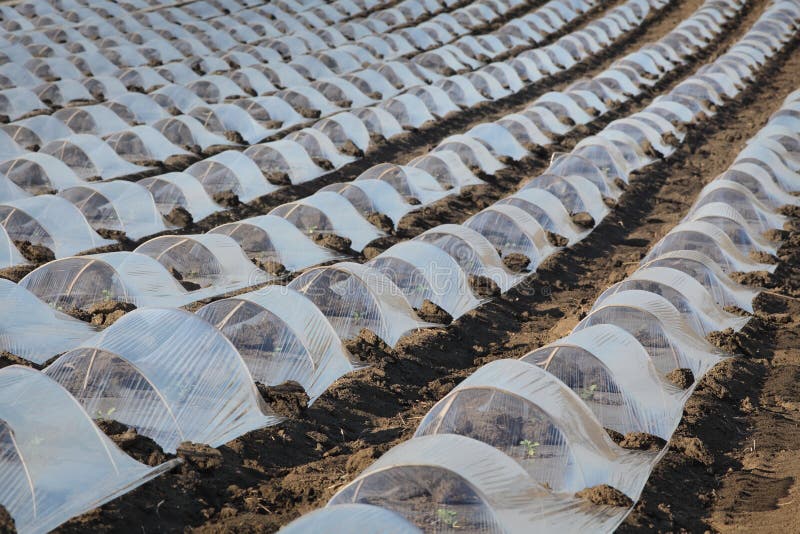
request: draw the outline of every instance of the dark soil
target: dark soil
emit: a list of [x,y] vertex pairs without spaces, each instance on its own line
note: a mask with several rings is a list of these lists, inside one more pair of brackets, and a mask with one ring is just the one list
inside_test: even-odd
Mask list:
[[666,375],[666,378],[674,385],[682,389],[688,389],[694,382],[694,375],[691,369],[681,368],[677,368]]
[[16,534],[16,530],[15,523],[13,519],[6,509],[6,508],[0,505],[0,534]]
[[633,506],[633,501],[626,495],[617,489],[605,484],[579,490],[574,496],[585,499],[597,505],[604,505],[622,507],[627,508]]
[[36,264],[46,263],[55,259],[54,253],[48,248],[44,246],[31,243],[30,241],[16,241],[15,239],[14,244],[21,254],[28,260]]
[[429,300],[425,299],[421,307],[417,310],[417,314],[423,321],[446,325],[451,323],[453,319],[451,315],[434,303]]

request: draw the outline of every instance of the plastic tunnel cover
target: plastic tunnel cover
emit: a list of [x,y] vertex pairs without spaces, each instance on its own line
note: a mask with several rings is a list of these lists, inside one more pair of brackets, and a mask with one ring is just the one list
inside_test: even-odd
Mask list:
[[658,455],[624,450],[613,443],[599,421],[578,395],[555,376],[530,363],[517,360],[499,360],[481,367],[432,408],[420,423],[415,436],[450,434],[462,435],[491,445],[512,458],[524,468],[534,480],[558,492],[572,492],[602,484],[611,485],[636,500]]
[[267,178],[273,177],[277,181],[283,181],[285,175],[293,185],[303,183],[323,175],[326,171],[314,163],[305,147],[299,143],[288,139],[281,140],[255,145],[245,150],[244,154],[253,160]]
[[499,204],[488,207],[465,221],[464,225],[486,237],[495,247],[502,257],[515,253],[521,254],[530,259],[528,269],[532,270],[546,257],[555,252],[555,247],[549,243],[546,232],[536,219],[521,208],[508,204]]
[[[56,354],[73,347],[94,334],[95,330],[86,323],[73,318],[57,310],[40,300],[21,283],[19,285],[4,279],[0,279],[0,329],[0,350],[8,352],[37,364],[43,364]],[[25,313],[18,312],[25,309]]]
[[165,472],[176,465],[177,459],[151,468],[134,460],[123,452],[93,424],[90,417],[67,391],[38,371],[20,366],[11,366],[0,370],[0,455],[3,459],[0,469],[0,477],[4,482],[0,494],[0,504],[8,510],[20,532],[47,532],[71,518],[95,508]]
[[420,321],[400,289],[387,277],[379,271],[368,266],[349,262],[344,262],[330,266],[311,269],[301,274],[291,282],[288,287],[302,293],[316,305],[328,319],[341,339],[349,339],[358,336],[363,328],[370,330],[392,347],[401,337],[410,331],[436,325]]
[[423,205],[429,204],[440,199],[449,193],[445,189],[449,186],[441,184],[439,180],[425,170],[412,166],[403,166],[390,163],[381,163],[371,167],[358,176],[355,181],[370,180],[379,180],[387,183],[403,196],[416,198]]
[[745,272],[762,271],[773,272],[778,265],[760,263],[743,254],[732,240],[723,230],[711,223],[701,220],[682,223],[675,227],[654,246],[645,258],[645,261],[669,251],[680,250],[697,250],[711,257],[726,273],[738,271]]
[[234,150],[228,150],[198,162],[187,168],[185,172],[197,178],[208,193],[212,195],[230,191],[237,195],[242,202],[247,202],[277,190],[278,188],[267,181],[258,166],[248,154]]
[[668,300],[682,315],[691,328],[699,335],[705,336],[714,331],[720,331],[730,328],[737,332],[749,321],[749,317],[741,317],[725,311],[714,301],[710,293],[696,280],[682,271],[665,267],[639,268],[626,279],[611,286],[598,297],[595,304],[600,304],[605,297],[616,292],[633,289],[638,289],[660,295]]
[[474,295],[467,276],[455,259],[439,247],[422,241],[411,240],[396,244],[369,261],[367,265],[380,271],[393,281],[401,290],[412,307],[419,309],[427,299],[446,311],[455,319],[480,305],[481,301]]
[[525,188],[504,199],[499,200],[496,205],[511,204],[525,211],[539,222],[544,229],[567,238],[569,244],[573,244],[587,235],[589,230],[582,229],[573,222],[568,211],[560,199],[545,189],[531,188]]
[[180,115],[164,119],[153,124],[153,127],[173,143],[178,146],[194,152],[199,152],[204,151],[214,146],[230,146],[235,144],[221,136],[210,132],[196,119],[187,115]]
[[27,198],[0,204],[0,223],[13,241],[26,241],[49,248],[57,258],[71,255],[114,243],[114,241],[104,239],[94,231],[80,211],[68,201],[60,197],[49,195],[41,195],[35,197]]
[[143,179],[137,182],[149,190],[161,214],[166,217],[170,215],[175,208],[180,207],[185,209],[191,214],[193,221],[199,221],[212,214],[224,209],[213,201],[197,178],[185,172],[173,172]]
[[414,210],[418,207],[410,203],[388,182],[377,179],[357,179],[357,181],[336,183],[324,187],[319,191],[330,191],[345,197],[359,212],[363,217],[368,219],[372,214],[383,214],[390,218],[395,229],[403,216]]
[[659,372],[665,375],[677,368],[689,368],[697,380],[724,357],[724,353],[693,331],[683,318],[678,310],[667,300],[659,295],[641,290],[626,290],[609,296],[603,303],[593,308],[586,317],[575,327],[574,332],[599,324],[613,324],[625,330],[636,338],[640,345],[644,347]]
[[445,517],[451,524],[455,521],[468,531],[484,533],[543,531],[556,523],[571,531],[612,531],[628,510],[622,508],[598,507],[569,495],[553,493],[534,481],[518,463],[492,446],[463,436],[445,434],[418,437],[395,446],[331,499],[328,506],[352,503],[379,505],[399,513],[420,527],[441,523]]
[[423,534],[422,530],[410,523],[400,515],[381,507],[361,504],[342,504],[319,509],[300,517],[282,528],[279,534],[299,534],[332,532],[336,530],[342,532],[356,532],[360,534]]
[[167,235],[154,238],[137,247],[134,251],[150,256],[166,267],[171,273],[182,281],[184,285],[194,284],[202,288],[211,288],[219,294],[265,283],[271,280],[271,276],[255,266],[247,257],[234,239],[224,235],[210,233],[189,235]]
[[167,229],[150,192],[140,184],[124,181],[113,181],[105,183],[91,183],[67,189],[59,193],[59,196],[68,200],[76,206],[95,230],[101,229],[124,232],[129,239],[135,240],[164,231]]
[[160,132],[149,126],[140,125],[113,134],[106,138],[106,143],[114,149],[116,153],[131,163],[143,165],[153,165],[177,156],[189,156],[189,152],[173,144]]
[[81,179],[100,178],[105,180],[138,174],[152,169],[135,165],[124,160],[108,145],[99,138],[89,134],[76,134],[65,140],[54,141],[47,144],[40,149],[41,153],[50,155],[59,159],[71,168]]
[[492,243],[481,234],[466,226],[454,224],[443,224],[428,230],[417,236],[413,240],[429,243],[443,250],[455,260],[466,274],[487,277],[496,282],[502,293],[521,282],[525,275],[512,272],[504,265],[500,256]]
[[706,255],[699,251],[687,250],[677,250],[662,254],[642,263],[642,268],[651,267],[667,267],[679,270],[691,276],[696,280],[710,293],[717,304],[724,307],[735,306],[753,314],[753,301],[760,291],[737,283],[730,279],[722,270],[718,264]]
[[164,306],[177,307],[218,294],[214,288],[187,291],[170,273],[165,266],[149,256],[134,252],[122,251],[65,258],[46,263],[25,276],[19,283],[47,303],[60,309],[74,308],[87,310],[93,305],[107,301],[129,302],[139,307],[152,306]]
[[308,197],[278,206],[268,214],[286,219],[303,232],[310,234],[323,233],[331,233],[350,239],[352,250],[361,251],[369,243],[385,234],[367,221],[346,197],[331,191],[320,191]]
[[496,158],[482,141],[464,134],[457,134],[445,138],[433,151],[446,150],[455,152],[464,163],[473,169],[477,169],[487,174],[492,175],[506,166]]
[[110,418],[136,428],[137,432],[153,439],[167,452],[175,452],[180,443],[189,441],[217,447],[249,431],[278,423],[281,419],[271,414],[261,399],[246,365],[233,345],[216,329],[200,318],[184,310],[149,308],[128,313],[104,331],[59,358],[43,371],[70,392],[94,419]]
[[[26,196],[44,194],[83,184],[84,180],[80,179],[71,168],[60,160],[52,156],[37,152],[29,152],[0,163],[0,174],[27,193],[21,196],[17,194],[16,198],[22,198]],[[2,200],[14,200],[13,193],[4,191]]]
[[466,186],[483,184],[484,182],[476,176],[461,159],[456,152],[448,150],[439,150],[414,158],[406,166],[417,168],[423,170],[432,176],[445,188],[455,188],[459,189]]
[[273,286],[211,303],[195,312],[222,332],[239,351],[256,381],[269,386],[278,385],[288,381],[294,381],[302,385],[309,397],[311,403],[341,376],[359,367],[351,356],[327,319],[311,301],[298,292],[284,286]]
[[234,239],[249,257],[262,262],[272,261],[281,264],[289,271],[298,271],[305,268],[339,259],[344,256],[318,245],[308,236],[286,219],[273,215],[262,215],[226,224],[214,228],[208,232],[226,235]]

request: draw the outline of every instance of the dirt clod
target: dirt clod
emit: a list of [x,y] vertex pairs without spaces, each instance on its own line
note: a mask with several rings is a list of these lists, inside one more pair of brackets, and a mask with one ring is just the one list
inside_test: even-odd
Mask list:
[[587,212],[580,212],[571,216],[572,221],[581,228],[590,229],[594,228],[595,224],[595,219]]
[[626,434],[625,434],[622,440],[618,442],[618,445],[626,449],[641,450],[660,450],[666,445],[666,441],[659,437],[654,435],[642,432],[631,432]]
[[521,272],[525,270],[530,264],[530,259],[526,256],[522,254],[516,253],[512,253],[503,257],[503,262],[508,269],[514,272]]
[[477,297],[482,298],[495,298],[500,296],[501,292],[499,287],[495,281],[487,277],[475,275],[469,275],[468,280],[471,288]]
[[31,243],[30,241],[19,241],[15,240],[14,244],[21,254],[28,260],[36,264],[40,264],[55,260],[55,255],[50,249],[41,245]]
[[259,268],[270,274],[281,277],[287,275],[288,271],[285,266],[281,263],[273,260],[263,259],[257,259],[255,262]]
[[669,444],[671,448],[680,452],[684,455],[701,464],[706,465],[711,465],[715,462],[713,457],[700,439],[696,437],[675,436],[670,440]]
[[577,492],[575,496],[582,499],[585,499],[597,505],[602,505],[622,507],[628,508],[634,505],[632,499],[614,487],[604,484],[592,487],[586,488]]
[[16,529],[14,520],[4,506],[0,505],[0,534],[16,534]]
[[183,442],[178,446],[177,451],[178,457],[182,458],[189,464],[201,471],[211,471],[221,467],[223,464],[223,457],[220,451],[207,445],[188,442]]
[[110,300],[104,301],[94,304],[87,309],[87,311],[91,317],[90,321],[93,325],[105,327],[109,326],[126,313],[136,309],[136,306],[130,303]]
[[319,245],[333,250],[338,252],[347,253],[352,253],[351,247],[352,241],[348,238],[343,237],[332,233],[318,233],[313,236],[314,241]]
[[567,238],[559,234],[549,231],[547,231],[547,237],[549,242],[554,246],[559,247],[563,247],[568,246],[569,242]]
[[446,325],[451,323],[453,319],[451,315],[434,303],[427,299],[425,299],[422,305],[417,311],[418,316],[424,321]]
[[388,215],[380,213],[374,212],[368,215],[366,219],[371,224],[377,228],[385,232],[391,232],[394,228],[394,223]]
[[308,404],[309,398],[304,389],[301,385],[295,382],[288,382],[275,386],[267,386],[260,383],[256,384],[260,394],[264,400],[276,414],[290,418],[297,418],[304,412]]
[[212,195],[213,200],[218,204],[226,208],[235,208],[242,204],[241,203],[238,195],[230,191],[224,191],[222,192],[217,192]]
[[676,386],[682,389],[688,389],[694,382],[694,375],[690,368],[677,368],[670,372],[666,376],[667,380]]
[[176,206],[163,218],[169,223],[180,228],[185,228],[193,224],[193,216],[183,206]]
[[268,171],[263,173],[267,181],[274,185],[285,186],[291,185],[291,181],[290,177],[287,172],[275,171]]
[[138,434],[135,429],[131,428],[117,421],[109,419],[100,419],[95,421],[98,427],[118,446],[129,455],[138,461],[150,466],[156,466],[166,461],[168,457],[157,443],[148,437]]
[[392,354],[392,350],[383,340],[370,330],[366,329],[362,329],[358,336],[345,341],[345,346],[349,352],[361,360],[370,363],[384,363]]

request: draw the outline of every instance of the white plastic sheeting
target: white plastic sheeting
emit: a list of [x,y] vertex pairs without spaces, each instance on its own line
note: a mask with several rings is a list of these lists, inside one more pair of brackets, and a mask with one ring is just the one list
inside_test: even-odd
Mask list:
[[134,240],[167,230],[167,228],[149,190],[139,184],[123,181],[113,181],[105,183],[89,183],[60,191],[59,196],[68,200],[78,208],[92,227],[96,230],[102,229],[122,232],[130,239]]
[[156,260],[185,283],[195,284],[201,288],[213,288],[217,295],[269,282],[271,278],[268,274],[254,265],[247,257],[234,239],[225,235],[210,233],[189,235],[167,235],[154,238],[140,245],[134,252],[146,255]]
[[531,529],[546,529],[557,523],[567,530],[580,531],[589,528],[610,532],[624,516],[627,510],[605,506],[598,510],[589,503],[567,495],[555,493],[535,481],[521,465],[492,446],[470,438],[452,434],[443,435],[418,437],[394,447],[332,498],[328,506],[349,503],[380,505],[400,514],[418,526],[436,524],[447,518],[458,523],[463,528],[478,532],[519,532]]
[[49,195],[43,195],[9,202],[0,203],[0,223],[4,228],[9,237],[16,241],[28,241],[34,244],[43,246],[51,250],[57,258],[64,257],[114,243],[114,241],[104,239],[93,230],[81,212],[70,202],[60,197]]
[[345,262],[326,267],[319,267],[306,271],[292,281],[288,287],[297,291],[304,295],[314,303],[330,321],[340,338],[345,339],[356,337],[364,329],[370,330],[391,346],[395,345],[402,336],[410,331],[434,325],[419,320],[403,293],[389,278],[379,271],[366,265]]
[[153,439],[167,452],[174,452],[180,443],[187,441],[210,444],[214,448],[248,431],[277,423],[281,419],[270,413],[262,401],[249,372],[239,353],[221,333],[203,320],[186,311],[151,308],[128,313],[103,332],[63,355],[45,369],[45,374],[57,382],[73,395],[94,419],[110,418],[136,428],[137,432]]
[[281,534],[302,534],[310,532],[332,532],[336,530],[343,532],[358,532],[362,534],[420,534],[424,532],[398,514],[381,507],[359,504],[348,504],[320,509],[303,516],[280,530]]
[[71,317],[40,300],[22,284],[17,284],[0,278],[1,311],[0,322],[0,349],[41,365],[60,352],[70,349],[94,334],[94,329],[87,324]]
[[[607,435],[602,420],[598,420],[585,403],[585,398],[575,393],[555,375],[525,361],[511,360],[498,360],[482,367],[461,383],[427,413],[414,436],[457,434],[481,441],[493,446],[512,458],[524,468],[532,478],[558,492],[571,492],[601,484],[608,484],[633,497],[637,496],[647,479],[651,465],[656,459],[657,453],[633,451],[620,448]],[[497,424],[504,419],[508,424]]]
[[311,301],[293,289],[282,286],[269,286],[261,290],[214,302],[198,310],[197,314],[220,330],[240,352],[254,379],[266,385],[278,385],[288,381],[295,381],[302,385],[309,396],[311,403],[339,377],[361,366],[349,353],[326,318]]
[[138,463],[121,450],[95,426],[87,413],[66,390],[40,372],[22,366],[12,366],[0,370],[0,456],[4,459],[0,465],[0,478],[3,482],[0,492],[0,502],[12,517],[19,532],[47,532],[69,519],[99,506],[135,488],[175,466],[178,459],[153,467]]
[[231,236],[249,257],[258,261],[278,263],[290,271],[298,271],[304,268],[340,259],[342,255],[317,245],[310,237],[284,218],[271,215],[263,215],[215,227],[209,232]]

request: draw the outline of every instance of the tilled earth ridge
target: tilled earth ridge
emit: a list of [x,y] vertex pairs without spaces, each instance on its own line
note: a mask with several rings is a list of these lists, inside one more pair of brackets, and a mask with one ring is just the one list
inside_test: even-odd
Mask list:
[[[460,319],[447,329],[422,331],[408,337],[393,351],[368,338],[361,339],[358,354],[374,366],[341,379],[309,409],[302,408],[302,395],[290,388],[275,393],[275,404],[294,416],[282,425],[248,434],[217,450],[199,447],[183,451],[187,465],[63,526],[61,531],[114,530],[135,526],[144,531],[173,531],[191,527],[207,531],[273,531],[300,514],[323,505],[330,496],[394,444],[409,438],[425,411],[479,365],[498,358],[516,357],[569,331],[601,291],[630,272],[653,243],[678,221],[704,183],[726,168],[747,137],[757,130],[780,99],[793,88],[791,77],[797,70],[795,53],[779,58],[773,70],[735,103],[725,107],[711,123],[700,128],[668,162],[655,164],[625,192],[618,207],[584,242],[549,259],[527,283]],[[752,13],[758,13],[766,3],[759,2]],[[155,454],[138,443],[145,451],[144,459]],[[660,465],[651,483],[658,483]],[[753,106],[767,99],[772,105]]]

